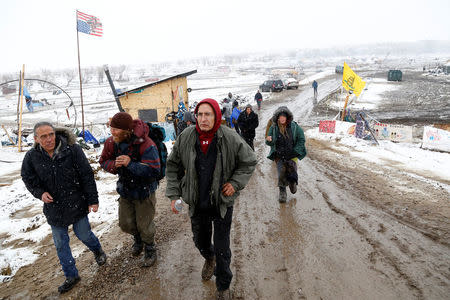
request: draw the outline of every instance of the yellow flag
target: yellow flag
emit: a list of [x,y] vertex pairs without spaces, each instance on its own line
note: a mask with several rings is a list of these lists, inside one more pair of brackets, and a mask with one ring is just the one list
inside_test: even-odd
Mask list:
[[363,89],[366,83],[366,82],[361,79],[345,62],[344,64],[343,76],[342,83],[343,87],[348,91],[354,92],[353,93],[357,96],[359,96]]

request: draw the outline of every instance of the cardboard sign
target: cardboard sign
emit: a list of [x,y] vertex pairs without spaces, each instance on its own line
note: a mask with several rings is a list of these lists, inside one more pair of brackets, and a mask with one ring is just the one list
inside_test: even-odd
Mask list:
[[319,122],[319,132],[324,133],[333,133],[335,132],[336,122],[335,120],[325,120]]
[[422,148],[424,148],[441,151],[450,152],[450,131],[440,129],[428,126],[425,126],[424,128]]
[[335,132],[336,134],[345,135],[354,135],[355,129],[356,124],[351,122],[337,121],[336,122]]
[[378,123],[376,123],[373,127],[376,139],[381,139],[390,140],[396,142],[413,142],[412,133],[413,128],[411,126],[397,125]]

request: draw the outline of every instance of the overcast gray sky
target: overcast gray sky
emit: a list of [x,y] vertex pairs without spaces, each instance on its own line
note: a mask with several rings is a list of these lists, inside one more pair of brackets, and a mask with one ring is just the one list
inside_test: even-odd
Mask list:
[[81,66],[109,64],[149,63],[161,61],[230,53],[300,48],[314,48],[338,45],[425,40],[450,40],[450,0],[358,0],[331,1],[321,0],[306,1],[298,0],[259,0],[255,1],[235,0],[218,1],[174,0],[143,1],[127,0],[20,0],[14,1],[0,0],[0,73],[20,70],[23,63],[28,70],[33,69],[67,67],[77,67],[75,9],[99,18],[103,24],[104,36],[100,38],[80,33]]

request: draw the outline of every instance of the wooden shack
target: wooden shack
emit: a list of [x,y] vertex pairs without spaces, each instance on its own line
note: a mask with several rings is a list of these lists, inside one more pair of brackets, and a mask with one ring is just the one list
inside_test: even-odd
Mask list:
[[134,118],[138,118],[145,121],[152,122],[164,122],[167,114],[178,109],[179,102],[183,101],[186,107],[188,107],[188,97],[187,76],[191,75],[197,72],[197,69],[189,72],[184,73],[173,76],[138,87],[121,93],[117,95],[123,110],[129,113]]

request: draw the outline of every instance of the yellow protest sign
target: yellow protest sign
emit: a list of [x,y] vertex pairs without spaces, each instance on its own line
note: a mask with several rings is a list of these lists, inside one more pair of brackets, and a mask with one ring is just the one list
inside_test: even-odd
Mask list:
[[342,84],[345,89],[352,92],[357,96],[359,96],[363,89],[366,83],[366,82],[361,79],[345,62],[344,64],[344,68],[343,73]]

